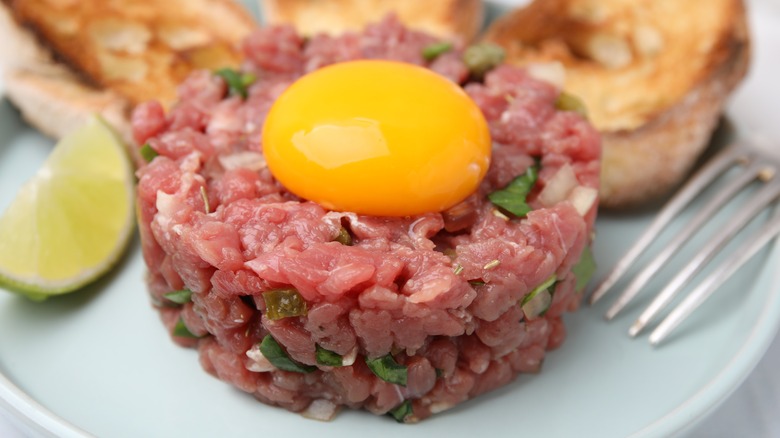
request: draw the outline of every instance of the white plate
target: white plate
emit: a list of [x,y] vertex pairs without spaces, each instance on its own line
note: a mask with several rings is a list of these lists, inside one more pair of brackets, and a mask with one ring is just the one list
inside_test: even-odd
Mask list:
[[[765,352],[780,323],[780,245],[763,252],[717,294],[663,348],[652,350],[644,338],[632,341],[625,336],[628,316],[606,325],[601,318],[604,305],[583,309],[567,318],[568,341],[548,357],[540,375],[523,376],[512,384],[413,426],[398,425],[391,419],[360,412],[344,412],[332,423],[320,423],[263,404],[202,372],[195,352],[174,346],[148,301],[143,281],[144,269],[137,240],[121,266],[109,277],[79,293],[36,304],[13,294],[0,293],[0,373],[0,407],[10,411],[30,434],[45,436],[168,437],[261,436],[265,433],[284,432],[292,436],[351,437],[405,435],[409,437],[454,436],[474,437],[486,431],[499,436],[514,435],[556,437],[587,436],[612,437],[665,437],[682,431],[701,420],[738,386]],[[751,14],[756,42],[756,61],[750,76],[730,107],[729,114],[741,131],[780,140],[780,128],[773,123],[780,96],[775,77],[780,77],[780,63],[772,50],[780,45],[780,16],[776,3],[752,2]],[[0,210],[6,207],[20,184],[31,175],[50,150],[52,143],[24,125],[6,101],[0,103]],[[612,264],[647,223],[649,215],[599,218],[596,253],[603,271]]]

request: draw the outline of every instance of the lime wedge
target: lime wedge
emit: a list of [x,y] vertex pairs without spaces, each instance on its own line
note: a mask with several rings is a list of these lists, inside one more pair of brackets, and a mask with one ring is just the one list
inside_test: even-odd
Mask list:
[[134,184],[133,170],[123,145],[104,122],[96,117],[60,140],[36,175],[22,187],[0,219],[0,283],[35,300],[42,300],[50,296],[74,291],[96,279],[109,270],[122,255],[134,230],[133,198]]

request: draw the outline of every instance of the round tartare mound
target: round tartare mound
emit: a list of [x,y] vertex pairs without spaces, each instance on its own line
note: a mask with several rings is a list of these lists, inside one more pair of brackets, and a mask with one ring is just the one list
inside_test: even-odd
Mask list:
[[[566,335],[561,315],[579,308],[583,280],[575,269],[586,256],[597,208],[596,191],[600,167],[599,135],[577,111],[560,110],[560,90],[516,67],[500,64],[478,79],[468,73],[459,44],[429,61],[421,53],[437,40],[432,36],[407,29],[391,16],[361,32],[337,37],[321,35],[305,40],[288,27],[269,27],[257,31],[245,41],[243,73],[253,79],[243,94],[232,89],[225,76],[203,71],[192,74],[179,88],[179,102],[167,112],[156,102],[141,104],[131,118],[135,139],[145,147],[150,162],[138,170],[138,220],[151,297],[175,343],[197,349],[203,369],[264,402],[320,419],[330,419],[342,406],[395,416],[398,421],[415,422],[512,381],[520,373],[538,373],[547,351],[561,345]],[[263,160],[261,134],[264,119],[276,97],[304,73],[338,62],[364,58],[394,60],[423,65],[461,85],[487,118],[494,146],[489,171],[476,192],[451,209],[409,217],[380,217],[328,210],[292,195],[274,179]],[[492,194],[525,184],[529,187],[523,199],[531,211],[514,214]]]

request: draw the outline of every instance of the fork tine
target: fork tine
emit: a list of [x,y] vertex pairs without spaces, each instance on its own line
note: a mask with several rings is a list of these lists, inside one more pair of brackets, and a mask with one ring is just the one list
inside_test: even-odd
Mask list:
[[753,162],[748,169],[744,172],[724,190],[720,192],[698,212],[695,216],[673,240],[667,244],[664,248],[634,279],[606,312],[605,318],[609,320],[613,318],[630,302],[635,298],[642,289],[653,277],[678,251],[710,218],[748,184],[758,177],[765,165],[759,162]]
[[654,346],[658,345],[683,321],[721,286],[727,280],[762,248],[780,233],[780,208],[778,208],[772,219],[753,236],[735,251],[735,256],[719,264],[711,275],[706,278],[661,322],[649,336],[650,343]]
[[773,200],[780,196],[780,181],[776,180],[764,187],[742,207],[740,212],[721,230],[716,238],[708,242],[705,246],[671,281],[655,298],[647,308],[632,325],[628,332],[631,337],[636,336],[682,289],[692,278],[698,272],[748,223]]
[[622,258],[589,297],[589,304],[594,304],[602,298],[623,275],[644,250],[649,246],[672,219],[697,195],[727,168],[731,166],[744,152],[734,145],[720,152],[695,174],[684,187],[679,190],[669,201],[666,206],[662,209],[648,228]]

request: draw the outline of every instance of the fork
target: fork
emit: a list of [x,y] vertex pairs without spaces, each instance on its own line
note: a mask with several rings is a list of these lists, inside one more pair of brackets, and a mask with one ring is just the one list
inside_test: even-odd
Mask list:
[[[634,263],[665,230],[670,223],[695,199],[703,195],[704,190],[725,176],[726,171],[741,166],[738,175],[733,175],[727,186],[711,197],[697,213],[631,281],[603,315],[608,320],[614,319],[644,288],[647,284],[692,237],[724,206],[749,186],[756,184],[762,185],[739,208],[739,212],[720,230],[717,236],[712,236],[691,260],[662,289],[629,328],[629,336],[634,337],[641,333],[684,289],[699,272],[716,256],[731,239],[755,217],[780,197],[780,178],[776,177],[780,164],[780,160],[748,142],[740,141],[731,144],[712,158],[667,202],[647,229],[594,290],[589,299],[590,304],[596,303],[612,289]],[[654,346],[659,344],[743,265],[780,232],[780,207],[757,232],[747,237],[729,258],[718,265],[659,323],[649,336],[649,342]]]

